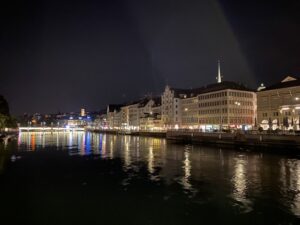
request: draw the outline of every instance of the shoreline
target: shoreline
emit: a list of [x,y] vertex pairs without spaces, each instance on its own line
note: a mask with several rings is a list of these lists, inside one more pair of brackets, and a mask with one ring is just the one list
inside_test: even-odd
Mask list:
[[228,148],[233,148],[241,150],[248,150],[263,151],[281,153],[300,153],[300,135],[280,134],[282,135],[260,133],[254,134],[230,133],[209,133],[190,131],[178,131],[156,132],[147,132],[143,131],[137,132],[125,133],[119,132],[115,130],[102,130],[86,129],[87,131],[99,133],[105,133],[117,135],[129,135],[138,136],[157,137],[164,138],[168,141],[175,143],[182,144],[191,144],[211,146],[221,147]]
[[[222,133],[218,132],[214,133],[209,133],[194,131],[184,130],[186,131],[178,130],[171,130],[164,132],[139,131],[135,131],[105,130],[86,128],[85,131],[90,132],[110,134],[117,135],[125,135],[160,138],[163,138],[174,143],[183,144],[191,144],[211,146],[249,150],[262,151],[285,153],[300,153],[300,135],[290,134],[272,134],[258,133],[254,134],[246,133]],[[24,130],[21,132],[29,132]]]

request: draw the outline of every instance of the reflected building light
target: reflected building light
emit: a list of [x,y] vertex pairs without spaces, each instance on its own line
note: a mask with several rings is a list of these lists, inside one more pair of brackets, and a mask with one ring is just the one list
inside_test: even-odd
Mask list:
[[30,152],[31,148],[31,132],[29,133],[27,133],[27,150],[29,150]]
[[190,154],[188,149],[185,149],[184,155],[183,168],[184,175],[182,179],[182,184],[184,189],[188,190],[193,191],[193,190],[192,186],[190,182],[191,172],[191,167]]
[[107,148],[106,147],[107,140],[106,139],[106,135],[103,135],[102,137],[101,152],[106,153]]
[[92,136],[91,138],[91,133],[87,132],[89,133],[86,133],[85,149],[85,155],[90,155],[91,153],[91,142]]
[[92,147],[93,145],[92,151],[93,149],[93,154],[98,155],[100,154],[99,146],[100,144],[100,139],[98,138],[99,134],[93,133],[92,136],[93,134],[92,143]]
[[17,141],[18,145],[19,146],[20,146],[22,141],[21,142],[22,138],[22,135],[23,137],[22,132],[19,132],[18,139],[18,143]]
[[292,190],[295,194],[293,201],[291,205],[291,209],[295,215],[300,216],[300,163],[298,159],[297,161],[290,162],[290,167],[293,167],[290,174],[291,176],[291,181],[290,183],[291,187],[287,190]]
[[131,159],[129,150],[129,146],[128,139],[127,141],[125,137],[125,145],[124,158],[125,170],[128,170],[130,166],[131,162]]
[[71,149],[73,145],[73,134],[70,132],[68,136],[68,148]]
[[153,152],[153,147],[151,146],[149,147],[148,160],[148,170],[150,174],[153,174],[154,172],[154,168],[153,163],[154,159]]
[[83,134],[82,137],[81,142],[80,155],[85,155],[85,138],[86,140],[85,136],[87,135]]
[[42,145],[43,149],[45,146],[45,138],[46,134],[44,132],[41,139]]
[[247,186],[245,172],[245,164],[247,163],[246,160],[239,158],[236,161],[235,167],[233,180],[234,190],[233,194],[234,198],[238,201],[244,201],[245,199],[246,192]]
[[139,160],[140,160],[140,140],[137,141],[136,150],[136,159]]
[[59,148],[59,135],[60,134],[56,133],[56,147]]
[[31,134],[31,142],[30,140],[31,146],[31,150],[34,151],[35,151],[36,144],[35,141],[35,135],[33,134]]
[[103,139],[103,135],[101,134],[100,133],[99,138],[98,143],[99,141],[98,150],[100,155],[102,155],[102,151]]

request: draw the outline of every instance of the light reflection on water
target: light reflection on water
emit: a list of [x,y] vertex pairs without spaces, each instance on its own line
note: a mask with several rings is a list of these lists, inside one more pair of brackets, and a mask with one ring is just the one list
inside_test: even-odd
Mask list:
[[282,156],[258,153],[241,152],[196,146],[186,146],[167,143],[166,139],[130,136],[121,136],[82,132],[38,133],[25,132],[19,134],[18,143],[19,151],[42,151],[44,147],[55,146],[57,150],[66,148],[70,156],[77,155],[96,155],[102,158],[112,159],[119,158],[123,160],[123,169],[129,176],[123,180],[122,185],[126,186],[130,185],[132,178],[138,175],[139,168],[138,163],[143,162],[146,164],[150,180],[157,182],[163,179],[168,184],[176,183],[181,186],[183,192],[187,194],[192,198],[199,192],[210,193],[211,199],[216,198],[217,193],[223,193],[224,198],[229,197],[235,204],[239,208],[241,213],[248,213],[255,210],[255,206],[259,200],[265,205],[271,199],[275,201],[279,208],[287,208],[291,214],[300,216],[300,160]]

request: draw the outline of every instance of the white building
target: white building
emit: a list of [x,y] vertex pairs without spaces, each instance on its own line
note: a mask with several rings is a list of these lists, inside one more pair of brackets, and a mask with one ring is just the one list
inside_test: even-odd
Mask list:
[[292,76],[287,76],[280,82],[262,89],[257,92],[257,116],[258,124],[265,130],[269,129],[276,130],[274,129],[289,130],[299,130],[300,112],[300,79],[296,77]]

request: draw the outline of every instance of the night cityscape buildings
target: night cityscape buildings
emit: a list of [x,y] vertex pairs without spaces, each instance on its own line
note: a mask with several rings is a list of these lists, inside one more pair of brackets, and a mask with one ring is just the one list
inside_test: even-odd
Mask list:
[[165,131],[169,129],[189,129],[207,132],[225,130],[256,130],[261,127],[264,130],[299,130],[300,102],[300,87],[299,78],[292,76],[287,76],[280,82],[267,87],[261,85],[256,91],[248,88],[244,85],[236,82],[228,81],[223,81],[218,75],[218,82],[198,88],[188,89],[171,88],[168,84],[160,96],[147,96],[135,101],[121,104],[108,104],[106,109],[96,112],[86,112],[83,108],[77,113],[39,114],[37,113],[31,116],[26,115],[20,119],[22,122],[21,126],[39,126],[82,127],[88,126],[100,129],[140,131]]
[[257,116],[259,125],[265,130],[270,128],[270,129],[274,130],[278,129],[283,130],[299,130],[300,104],[300,82],[299,78],[292,76],[286,76],[282,81],[265,88],[260,87],[257,93]]
[[202,131],[227,130],[254,130],[260,127],[264,130],[299,130],[299,109],[300,90],[299,79],[291,76],[288,76],[278,84],[271,85],[270,87],[260,87],[255,91],[235,82],[226,81],[222,81],[220,76],[218,76],[218,83],[208,85],[200,88],[192,89],[182,89],[172,88],[167,85],[162,95],[154,98],[149,97],[133,102],[121,105],[108,105],[106,115],[102,117],[102,121],[98,121],[93,125],[102,129],[131,130],[146,130],[151,131],[156,130],[179,129],[190,129]]

